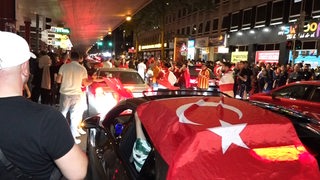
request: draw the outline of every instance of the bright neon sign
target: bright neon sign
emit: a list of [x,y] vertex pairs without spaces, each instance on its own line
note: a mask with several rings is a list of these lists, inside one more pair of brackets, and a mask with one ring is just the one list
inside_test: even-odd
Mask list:
[[285,26],[282,27],[282,31],[279,32],[278,35],[286,35],[287,37],[287,39],[304,38],[320,38],[320,22],[311,22],[306,25],[305,25],[302,33],[299,32],[298,27],[297,25]]

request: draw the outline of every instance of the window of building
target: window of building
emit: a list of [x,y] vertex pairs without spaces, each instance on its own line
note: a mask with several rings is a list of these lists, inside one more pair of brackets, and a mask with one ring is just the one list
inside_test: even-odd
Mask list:
[[180,29],[177,29],[177,34],[180,34]]
[[320,1],[318,0],[314,0],[313,4],[313,8],[312,13],[313,18],[318,17],[320,17]]
[[205,32],[209,32],[210,30],[211,25],[211,21],[207,21],[206,24],[205,28]]
[[272,7],[271,22],[271,24],[275,24],[282,23],[283,15],[283,9],[284,1],[275,1],[277,2],[273,2]]
[[267,7],[266,5],[261,5],[263,6],[258,6],[256,10],[256,24],[260,22],[263,22],[264,23],[266,19]]
[[226,30],[229,29],[230,22],[230,18],[228,15],[223,17],[222,26],[222,30]]
[[185,28],[182,28],[181,33],[183,35],[185,35]]
[[178,14],[178,18],[181,18],[181,9],[179,9]]
[[187,35],[190,35],[190,26],[188,26],[186,32]]
[[280,44],[278,43],[276,44],[275,45],[275,50],[280,50]]
[[252,9],[247,9],[243,11],[242,24],[242,28],[250,27],[251,26],[252,14]]
[[187,12],[187,9],[185,8],[183,8],[182,12],[182,16],[186,16]]
[[195,24],[192,29],[192,34],[196,34],[197,30],[197,26]]
[[235,12],[237,13],[232,14],[231,19],[231,31],[233,29],[237,29],[239,24],[239,12]]
[[290,16],[289,20],[291,20],[291,21],[296,19],[300,16],[302,4],[302,0],[301,2],[295,2],[297,3],[291,2],[290,12]]
[[218,31],[218,24],[219,26],[218,22],[219,24],[219,19],[214,19],[213,22],[213,31],[216,32]]
[[203,23],[200,23],[199,26],[198,30],[198,34],[201,34],[203,31]]

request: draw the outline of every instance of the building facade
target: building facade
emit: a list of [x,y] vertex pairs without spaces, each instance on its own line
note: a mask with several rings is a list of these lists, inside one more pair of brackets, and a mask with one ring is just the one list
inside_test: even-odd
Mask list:
[[[320,60],[318,56],[320,43],[320,0],[262,0],[258,1],[254,0],[215,0],[212,8],[208,9],[198,9],[194,7],[188,8],[178,8],[175,12],[165,15],[165,40],[167,45],[165,48],[165,58],[175,59],[175,52],[181,52],[175,48],[181,48],[175,44],[177,38],[185,41],[189,52],[183,57],[187,59],[219,60],[224,59],[234,62],[241,60],[247,60],[251,63],[261,61],[285,64],[293,61],[297,62],[298,57],[305,57],[305,55],[315,55],[316,60],[312,61],[313,65],[320,65]],[[138,50],[143,57],[151,55],[159,57],[160,48],[154,45],[159,44],[160,40],[160,34],[159,30],[153,30],[144,33],[144,37],[140,39],[140,46],[145,47]]]

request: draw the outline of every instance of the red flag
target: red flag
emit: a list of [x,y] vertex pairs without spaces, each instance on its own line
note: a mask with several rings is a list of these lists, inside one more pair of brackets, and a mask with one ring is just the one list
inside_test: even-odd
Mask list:
[[125,99],[129,98],[133,98],[133,96],[132,92],[125,88],[124,87],[120,80],[116,78],[103,78],[103,79],[109,87],[121,96],[121,98]]
[[319,179],[320,175],[317,163],[315,159],[304,147],[299,139],[291,122],[286,118],[266,110],[256,107],[245,102],[225,97],[223,101],[217,97],[211,97],[204,99],[197,97],[191,97],[189,98],[179,98],[153,101],[140,105],[136,111],[148,133],[154,145],[169,166],[167,179],[251,179]]

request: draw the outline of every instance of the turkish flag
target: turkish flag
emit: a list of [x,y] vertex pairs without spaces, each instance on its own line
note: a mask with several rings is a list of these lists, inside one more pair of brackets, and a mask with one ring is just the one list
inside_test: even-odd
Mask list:
[[191,179],[285,179],[320,179],[320,175],[316,159],[306,150],[299,139],[291,122],[286,118],[273,112],[256,107],[246,102],[226,97],[222,100],[218,97],[184,97],[151,101],[140,105],[137,109],[137,114],[149,135],[155,147],[169,166],[167,177],[168,180]]
[[108,86],[117,93],[121,96],[121,98],[125,99],[129,98],[133,98],[133,95],[131,91],[125,88],[124,87],[120,80],[116,78],[106,78],[104,77],[103,79]]

